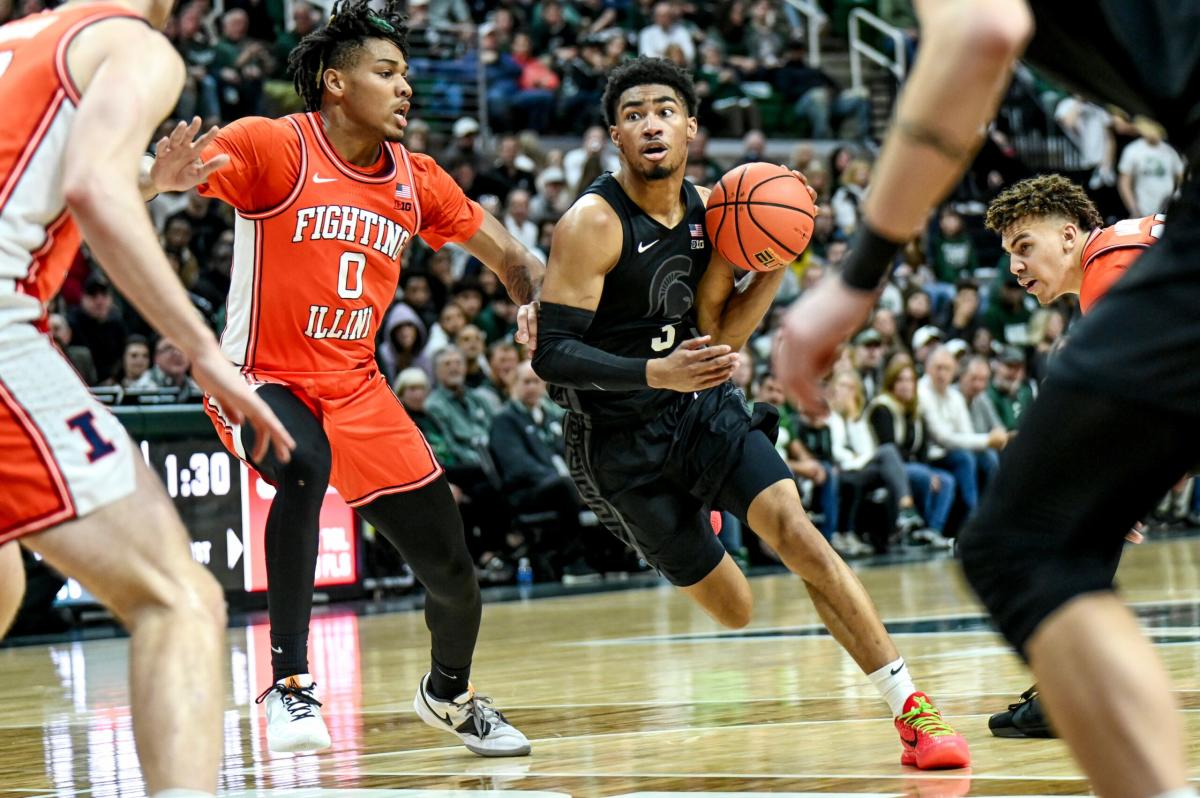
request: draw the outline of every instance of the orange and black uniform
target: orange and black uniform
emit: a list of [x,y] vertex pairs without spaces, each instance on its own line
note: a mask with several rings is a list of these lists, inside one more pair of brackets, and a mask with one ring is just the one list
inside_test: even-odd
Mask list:
[[[375,337],[398,285],[402,252],[415,235],[436,249],[449,241],[466,242],[481,228],[484,213],[430,157],[409,153],[401,144],[382,142],[377,160],[365,169],[342,160],[327,135],[321,115],[307,112],[278,119],[245,118],[222,129],[204,156],[227,155],[232,161],[200,187],[201,193],[224,200],[236,210],[234,254],[222,349],[284,423],[298,443],[290,463],[283,465],[270,456],[256,466],[279,489],[265,527],[273,671],[276,679],[307,672],[307,632],[311,610],[321,503],[330,484],[397,548],[428,591],[426,617],[432,636],[435,667],[465,682],[481,618],[478,588],[460,517],[440,463],[375,364]],[[253,450],[253,430],[233,426],[211,396],[205,406],[226,446],[241,457]]]

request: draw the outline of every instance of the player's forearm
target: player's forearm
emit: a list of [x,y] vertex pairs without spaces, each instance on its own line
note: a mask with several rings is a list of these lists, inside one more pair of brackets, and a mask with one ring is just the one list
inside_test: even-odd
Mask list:
[[217,345],[212,332],[191,303],[161,249],[144,204],[129,183],[129,176],[114,169],[96,168],[89,176],[66,188],[68,206],[92,252],[116,287],[152,327],[173,341],[193,359]]
[[702,333],[712,335],[712,345],[727,344],[735,352],[741,350],[758,327],[774,301],[784,276],[783,268],[770,272],[755,272],[746,277],[737,285],[727,301],[721,314],[712,325],[715,329],[701,329]]
[[539,297],[545,266],[534,255],[522,246],[518,246],[518,252],[511,254],[497,274],[513,301],[523,305],[534,301]]
[[864,217],[871,227],[886,238],[898,242],[907,241],[924,222],[929,211],[961,177],[982,142],[985,127],[994,114],[1011,76],[1011,67],[1022,51],[1033,26],[1023,0],[983,0],[973,3],[941,3],[922,14],[922,48],[897,106],[896,119],[887,135],[864,206]]
[[585,309],[543,301],[539,314],[539,341],[532,362],[535,373],[548,383],[571,389],[624,391],[648,388],[647,359],[615,355],[586,343],[581,339],[590,325],[594,313]]

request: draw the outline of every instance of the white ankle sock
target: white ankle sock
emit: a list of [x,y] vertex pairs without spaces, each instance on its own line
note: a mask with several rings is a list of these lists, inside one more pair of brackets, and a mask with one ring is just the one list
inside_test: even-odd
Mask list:
[[893,717],[901,714],[907,699],[916,689],[903,658],[901,657],[867,676],[890,707]]
[[151,798],[215,798],[215,794],[207,792],[187,789],[170,789],[158,792],[151,796]]
[[1198,793],[1194,788],[1188,787],[1184,787],[1160,794],[1154,798],[1197,798]]

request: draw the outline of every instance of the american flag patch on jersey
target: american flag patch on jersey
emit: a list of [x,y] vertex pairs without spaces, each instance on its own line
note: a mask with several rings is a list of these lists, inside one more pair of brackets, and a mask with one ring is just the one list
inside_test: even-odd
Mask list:
[[412,200],[412,189],[410,185],[402,183],[397,183],[395,195],[397,199],[405,199]]
[[703,224],[689,224],[690,235],[695,238],[703,238],[704,236]]

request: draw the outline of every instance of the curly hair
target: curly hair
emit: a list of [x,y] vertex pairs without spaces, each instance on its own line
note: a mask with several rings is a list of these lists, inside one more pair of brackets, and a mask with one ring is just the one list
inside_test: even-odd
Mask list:
[[658,84],[671,87],[683,101],[688,116],[695,116],[699,105],[697,94],[690,74],[672,62],[662,58],[652,57],[639,57],[613,69],[608,78],[602,100],[607,124],[611,126],[616,124],[618,112],[617,106],[620,96],[628,89],[643,85]]
[[351,65],[359,50],[368,38],[378,38],[393,42],[408,59],[408,28],[406,16],[400,11],[401,3],[397,0],[388,0],[381,11],[373,11],[369,6],[369,0],[339,0],[333,7],[329,20],[324,26],[306,35],[288,56],[288,67],[297,93],[303,101],[307,111],[320,111],[323,97],[323,75],[326,68],[345,69]]
[[1060,216],[1077,222],[1082,230],[1089,231],[1104,224],[1102,218],[1094,204],[1081,187],[1061,175],[1051,174],[1034,177],[1015,184],[1004,191],[991,202],[986,215],[985,224],[988,229],[1000,235],[1020,221],[1029,218],[1037,219],[1052,216]]

